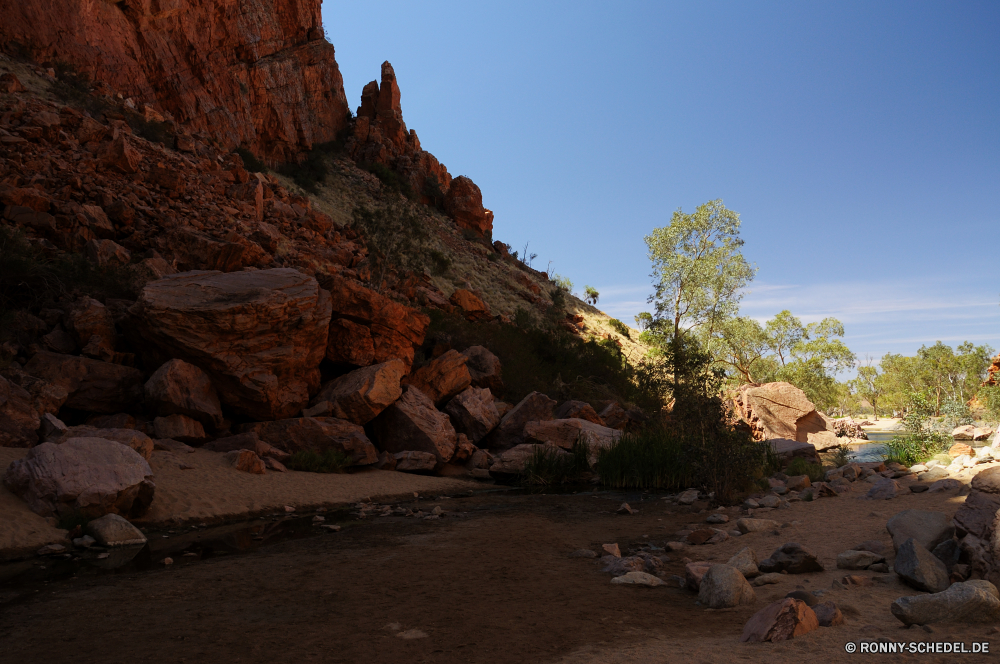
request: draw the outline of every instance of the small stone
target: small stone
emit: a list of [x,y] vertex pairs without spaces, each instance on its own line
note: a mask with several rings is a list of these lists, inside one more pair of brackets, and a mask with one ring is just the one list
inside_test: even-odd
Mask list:
[[823,566],[819,562],[816,555],[798,543],[786,543],[773,552],[769,558],[761,561],[758,567],[763,572],[779,572],[786,571],[791,574],[796,574],[823,571]]
[[685,548],[685,544],[682,542],[675,541],[665,542],[665,548],[669,551],[675,552],[683,550]]
[[665,585],[664,581],[654,575],[639,571],[633,571],[611,579],[611,584],[634,585],[638,585],[648,587],[655,587]]
[[928,491],[929,487],[925,484],[912,484],[908,487],[912,493],[920,493]]
[[98,519],[92,520],[86,525],[86,532],[102,545],[112,547],[138,545],[146,543],[147,539],[144,534],[124,518],[116,514],[106,514]]
[[758,567],[758,561],[755,551],[749,547],[745,547],[730,558],[726,564],[736,569],[746,578],[757,577],[760,573]]
[[611,544],[603,544],[602,549],[608,554],[615,557],[621,557],[621,553],[619,545],[616,543]]
[[883,478],[874,485],[872,487],[866,495],[865,498],[873,500],[888,500],[896,497],[901,489],[901,485],[893,479]]
[[638,510],[633,509],[626,503],[622,503],[620,507],[618,508],[617,513],[620,514],[626,514],[630,515],[638,513]]
[[844,619],[842,613],[833,601],[827,601],[811,607],[816,615],[818,622],[821,627],[831,627],[844,624]]
[[295,512],[295,508],[291,506],[284,506],[284,511],[287,513],[291,513]]
[[729,516],[724,514],[720,514],[716,513],[711,515],[706,518],[706,522],[710,524],[721,524],[729,522]]
[[763,574],[753,579],[752,585],[756,586],[760,586],[779,583],[784,580],[784,576],[779,573],[770,573],[766,574]]
[[736,569],[728,565],[713,564],[703,576],[699,588],[699,600],[702,604],[715,609],[741,606],[754,603],[756,599],[753,589],[741,573]]
[[171,557],[167,557],[163,559],[162,564],[166,566],[172,565],[174,562],[172,558]]
[[754,532],[776,530],[781,526],[777,521],[765,519],[742,518],[737,520],[736,525],[739,531],[744,534]]
[[871,577],[856,575],[848,575],[843,577],[840,581],[841,585],[848,586],[869,587],[873,585]]
[[317,515],[312,518],[313,523],[317,523],[325,521],[325,517]]
[[341,526],[337,525],[325,524],[320,527],[335,532],[341,530]]
[[677,499],[680,504],[685,505],[689,505],[693,503],[698,500],[699,492],[697,489],[688,489],[680,494]]
[[819,628],[818,620],[812,609],[800,600],[785,598],[766,607],[752,616],[745,626],[740,642],[778,642],[800,636]]
[[884,557],[869,551],[854,550],[850,550],[837,555],[837,569],[858,570],[868,569],[873,564],[884,562]]
[[54,555],[63,553],[66,551],[66,547],[61,544],[50,544],[40,548],[36,553],[40,556]]

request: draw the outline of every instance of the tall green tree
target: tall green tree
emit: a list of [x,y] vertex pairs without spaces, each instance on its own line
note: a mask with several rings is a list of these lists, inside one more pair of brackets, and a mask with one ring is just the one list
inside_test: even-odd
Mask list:
[[653,266],[654,292],[648,300],[655,305],[656,318],[663,320],[674,340],[697,328],[703,339],[711,339],[723,322],[737,314],[742,291],[755,276],[756,269],[747,262],[740,251],[744,243],[739,234],[740,222],[738,213],[727,209],[720,198],[698,206],[694,213],[688,214],[679,209],[675,212],[668,226],[655,229],[645,239]]
[[737,316],[722,323],[716,338],[712,340],[710,348],[717,362],[724,365],[728,370],[736,372],[743,383],[752,383],[761,382],[762,377],[775,371],[777,363],[767,355],[772,347],[771,338],[760,324],[752,318]]
[[802,324],[800,319],[792,315],[789,310],[783,310],[772,319],[766,323],[765,329],[770,341],[770,346],[780,362],[781,366],[785,366],[786,362],[791,360],[791,352],[803,339],[806,334],[806,329]]
[[852,381],[856,394],[860,397],[865,399],[872,405],[874,412],[875,420],[878,421],[879,408],[882,402],[882,397],[885,391],[885,384],[884,375],[879,371],[879,367],[869,362],[867,365],[859,366],[857,370],[857,378]]

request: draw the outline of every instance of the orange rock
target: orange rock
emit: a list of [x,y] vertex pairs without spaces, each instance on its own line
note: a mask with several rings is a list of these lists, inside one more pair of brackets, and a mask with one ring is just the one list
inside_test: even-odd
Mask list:
[[0,75],[0,92],[2,92],[10,94],[25,91],[25,89],[15,74],[7,72]]
[[464,176],[459,176],[452,181],[445,198],[445,209],[459,227],[475,231],[480,234],[484,234],[488,231],[492,232],[492,212],[486,210],[483,206],[481,190],[472,180]]
[[767,606],[752,616],[745,626],[740,641],[745,642],[762,642],[766,641],[777,642],[800,636],[819,628],[819,622],[814,612],[803,601],[791,598],[785,598]]
[[146,284],[138,303],[130,309],[129,334],[150,354],[177,358],[194,363],[210,377],[222,403],[251,418],[278,419],[298,414],[308,401],[309,393],[319,388],[319,365],[325,352],[330,316],[330,298],[314,279],[292,269],[275,269],[223,274],[218,272],[189,272],[170,276]]
[[471,385],[471,376],[466,366],[467,358],[463,355],[454,350],[450,350],[440,356],[419,369],[410,376],[404,379],[404,383],[415,387],[424,393],[438,406],[463,391]]
[[266,468],[264,461],[259,458],[255,452],[246,449],[242,449],[226,453],[224,457],[237,470],[253,474],[265,474]]
[[948,455],[953,459],[962,455],[966,455],[975,456],[975,450],[969,445],[962,443],[956,443],[948,449]]
[[143,160],[143,155],[131,145],[129,141],[124,136],[120,136],[105,147],[100,156],[101,163],[106,167],[115,169],[126,174],[136,173]]
[[[394,301],[358,283],[337,275],[324,282],[324,286],[330,290],[334,320],[345,319],[369,329],[374,352],[374,361],[379,363],[394,359],[402,359],[408,368],[413,363],[414,347],[423,342],[425,332],[430,321],[429,317]],[[331,324],[327,348],[328,357],[332,359],[346,355],[352,339],[357,339],[358,329]],[[345,331],[351,338],[345,338]]]
[[465,289],[457,289],[449,299],[450,303],[460,308],[468,320],[472,321],[489,320],[492,316],[488,305],[482,301],[479,297]]

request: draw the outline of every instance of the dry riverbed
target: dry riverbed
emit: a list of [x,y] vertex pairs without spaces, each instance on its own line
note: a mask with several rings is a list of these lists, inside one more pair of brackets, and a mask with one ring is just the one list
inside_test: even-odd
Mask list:
[[[753,607],[714,611],[696,605],[696,595],[680,588],[615,586],[596,560],[568,557],[572,551],[617,542],[624,553],[650,543],[658,547],[711,514],[707,504],[676,506],[656,496],[605,492],[562,495],[451,492],[451,497],[394,503],[389,516],[381,506],[365,510],[365,518],[344,515],[339,533],[316,527],[316,536],[276,544],[247,555],[177,557],[175,565],[162,566],[155,551],[150,571],[60,578],[5,593],[0,610],[0,661],[194,661],[449,662],[602,662],[860,661],[844,651],[845,643],[862,639],[996,641],[993,650],[1000,650],[1000,638],[990,625],[939,624],[929,633],[920,628],[906,629],[890,614],[889,604],[899,596],[917,594],[888,574],[851,572],[876,579],[872,586],[835,589],[832,583],[849,572],[835,569],[835,555],[865,540],[877,539],[893,550],[884,522],[895,513],[910,508],[954,512],[965,500],[961,490],[911,495],[906,478],[901,496],[884,502],[861,499],[869,485],[862,484],[838,497],[791,503],[789,509],[755,510],[753,515],[787,524],[777,533],[759,532],[672,553],[660,576],[683,575],[685,559],[724,562],[739,549],[750,545],[762,560],[784,542],[799,542],[817,554],[827,571],[786,577],[781,583],[756,588],[757,601]],[[842,609],[847,624],[818,630],[784,643],[743,644],[738,641],[745,622],[755,611],[795,589],[819,590]],[[895,661],[955,661],[955,655],[889,655]],[[439,506],[443,515],[430,519],[401,515],[407,509],[431,514]],[[623,500],[639,511],[636,515],[615,514]],[[740,509],[725,510],[734,522]],[[960,661],[983,659],[969,654]]]

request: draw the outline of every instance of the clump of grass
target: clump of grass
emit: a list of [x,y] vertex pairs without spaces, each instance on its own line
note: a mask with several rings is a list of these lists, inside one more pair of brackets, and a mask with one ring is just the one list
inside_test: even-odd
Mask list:
[[290,469],[305,472],[328,473],[344,473],[353,463],[353,458],[339,450],[329,448],[320,453],[310,450],[302,450],[295,453],[283,464]]
[[824,470],[820,464],[811,463],[801,458],[793,458],[787,467],[785,473],[790,476],[796,476],[805,475],[809,477],[810,481],[815,482],[823,481],[825,474]]
[[429,251],[429,256],[431,263],[431,270],[433,275],[443,275],[447,273],[452,265],[452,261],[447,255],[440,251],[436,250]]
[[841,467],[847,464],[850,460],[851,448],[845,444],[841,444],[834,448],[833,447],[832,460],[837,467]]
[[394,171],[383,164],[377,163],[363,165],[363,168],[374,175],[380,180],[384,187],[391,191],[400,193],[405,197],[412,200],[414,196],[411,186]]
[[569,453],[565,453],[558,447],[546,445],[536,449],[525,465],[522,475],[522,481],[527,484],[548,486],[552,485],[567,484],[580,481],[583,475],[591,471],[589,460],[590,451],[588,443],[578,439]]
[[617,319],[612,318],[608,322],[609,326],[620,334],[626,338],[630,339],[630,330],[624,323]]

